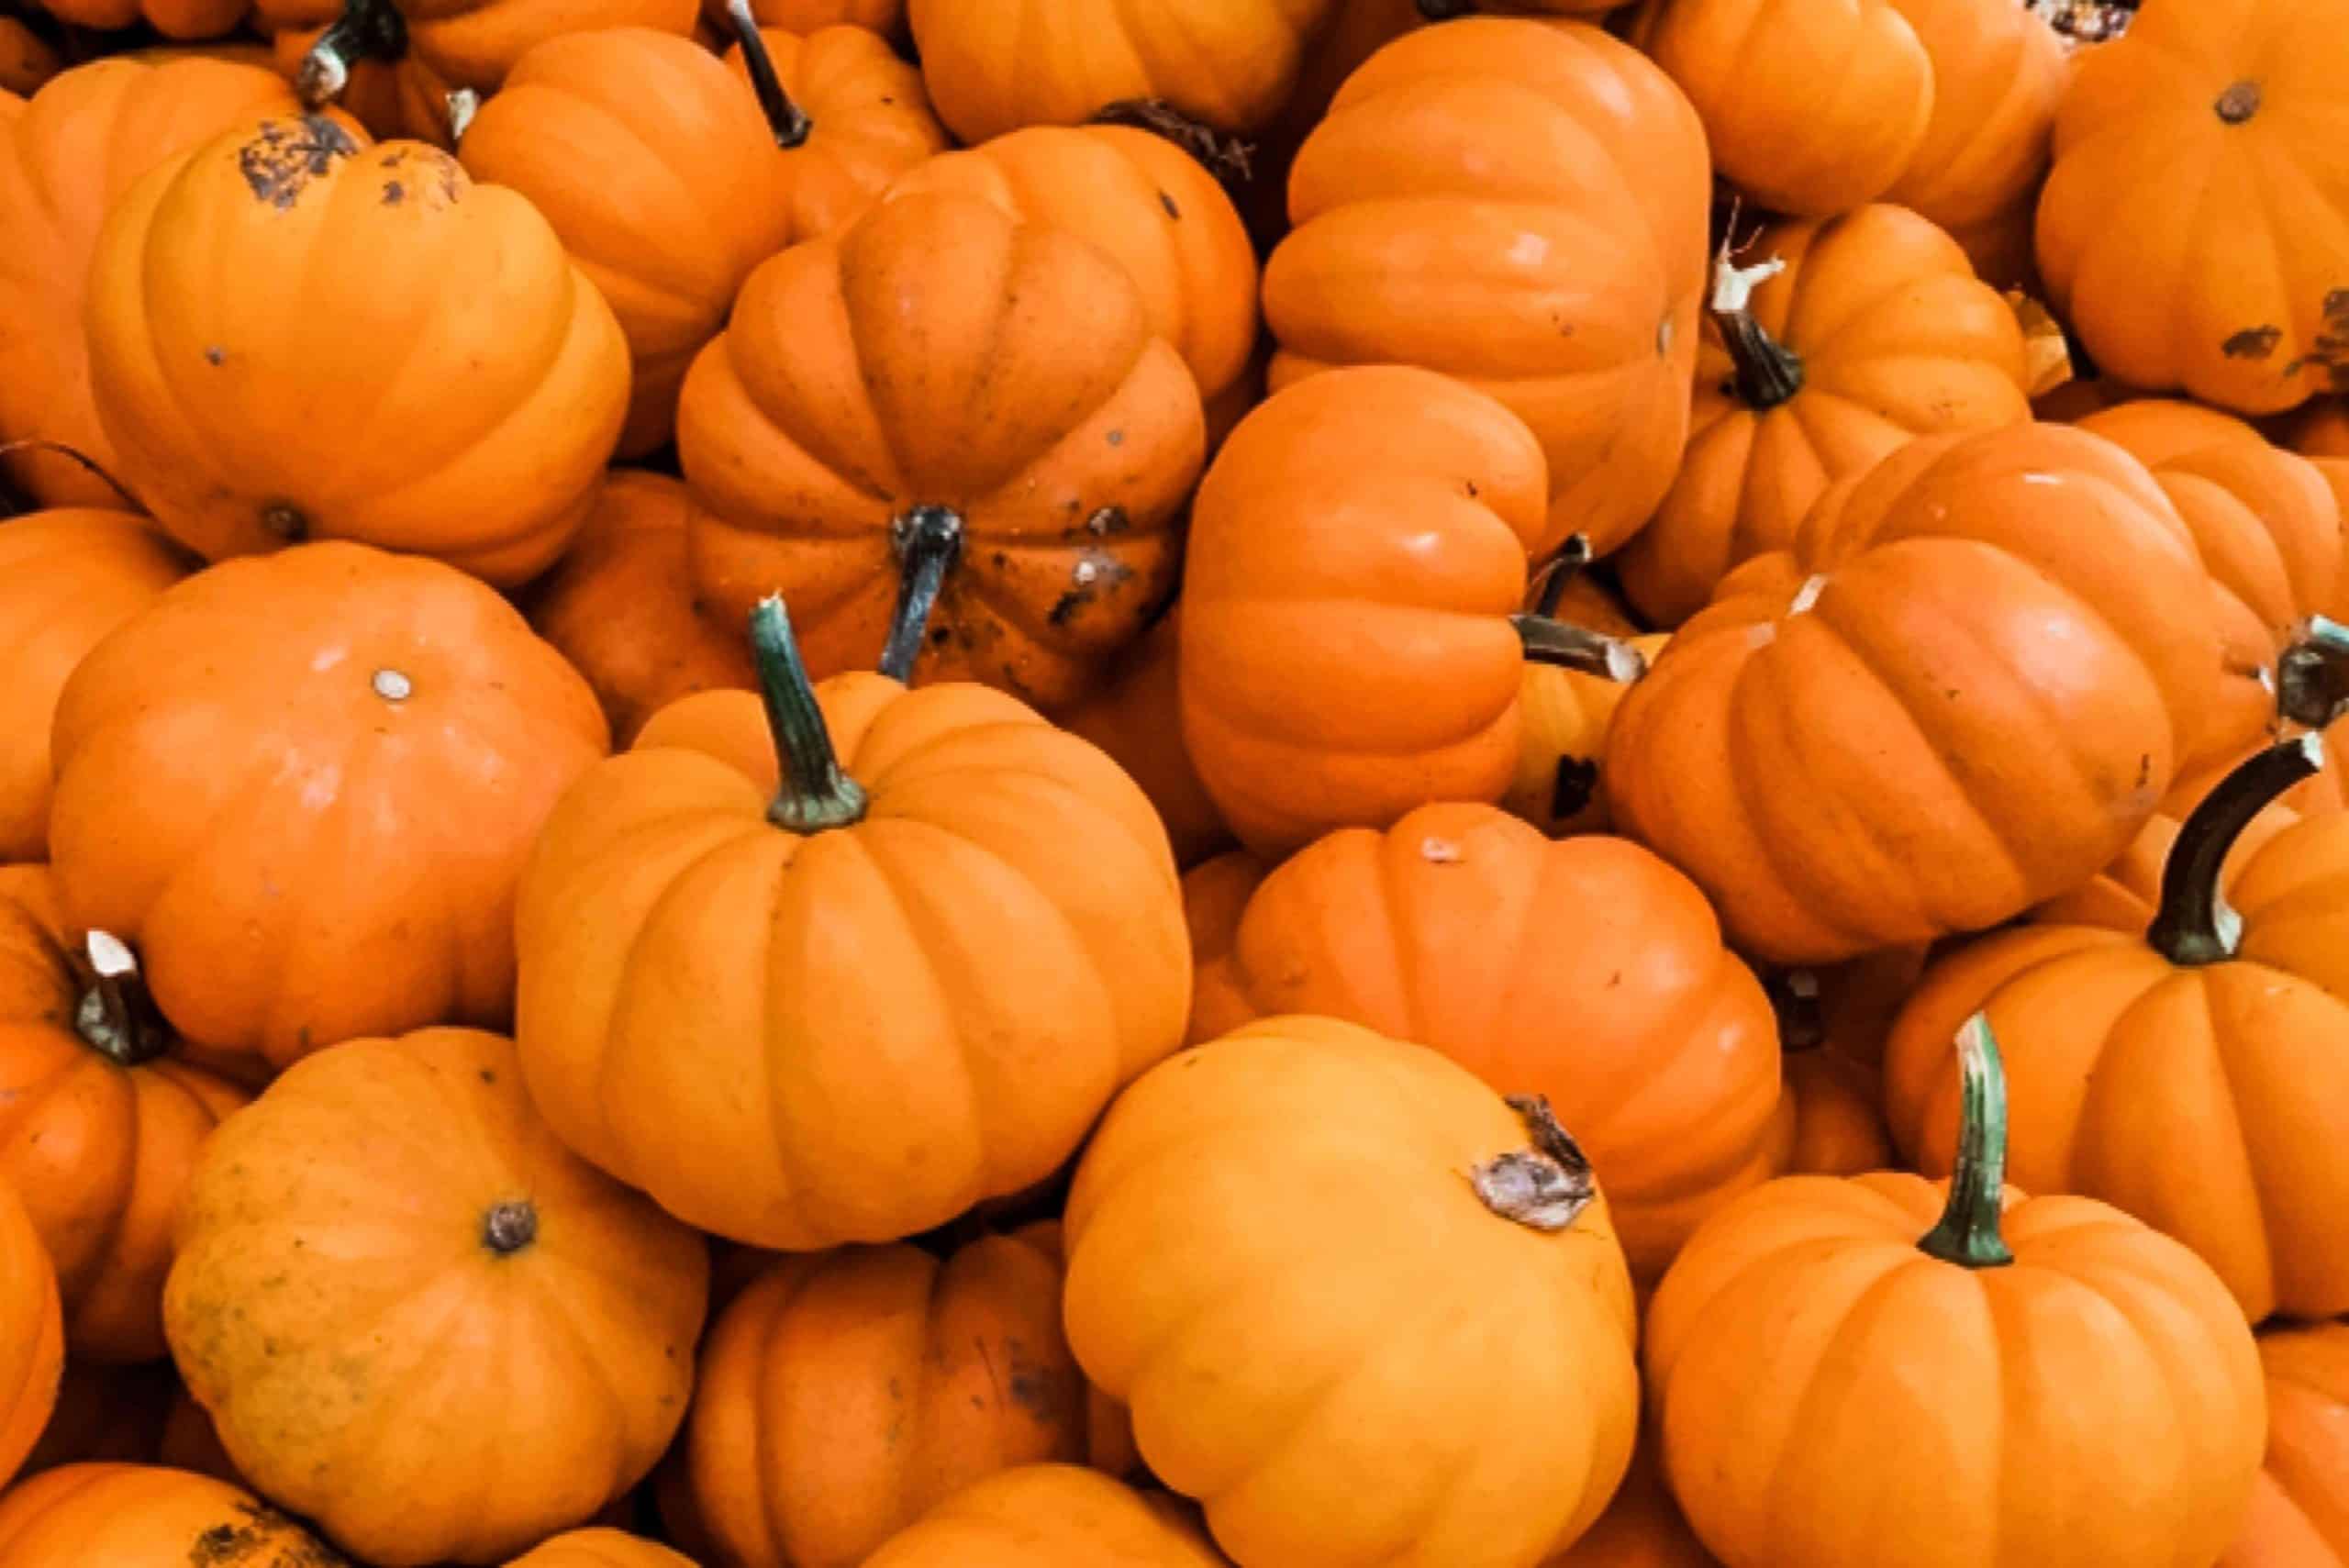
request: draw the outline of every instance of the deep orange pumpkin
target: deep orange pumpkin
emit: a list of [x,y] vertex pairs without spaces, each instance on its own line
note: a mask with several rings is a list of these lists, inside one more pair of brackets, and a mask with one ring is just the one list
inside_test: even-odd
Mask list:
[[[932,111],[921,74],[873,30],[861,26],[822,26],[794,32],[770,24],[759,32],[778,86],[805,125],[804,137],[794,130],[772,155],[785,183],[793,244],[838,232],[862,215],[896,178],[947,148],[948,136]],[[739,45],[726,58],[739,79],[752,80],[748,61]]]
[[291,1518],[248,1493],[215,1479],[173,1469],[117,1463],[89,1463],[55,1469],[0,1495],[0,1568],[54,1568],[66,1563],[130,1568],[351,1568],[347,1561]]
[[1208,1541],[1189,1507],[1162,1494],[1139,1494],[1109,1477],[1075,1466],[1045,1464],[1021,1467],[994,1474],[949,1498],[867,1559],[867,1568],[1038,1568],[1039,1563],[1100,1564],[1124,1568],[1227,1568],[1224,1560]]
[[1152,801],[1168,832],[1179,868],[1187,869],[1230,845],[1231,833],[1198,776],[1182,733],[1179,690],[1180,607],[1178,604],[1121,656],[1099,688],[1064,717],[1065,728],[1099,747],[1130,774]]
[[2245,1528],[2215,1568],[2339,1568],[2349,1562],[2349,1325],[2332,1323],[2304,1327],[2278,1327],[2261,1336],[2258,1347],[2266,1379],[2268,1418],[2266,1459]]
[[1655,1451],[1658,1444],[1652,1431],[1644,1431],[1623,1483],[1608,1508],[1589,1532],[1543,1568],[1720,1568],[1689,1529],[1663,1477]]
[[513,889],[539,827],[562,789],[605,752],[606,725],[586,684],[490,589],[441,564],[345,544],[320,544],[217,566],[175,587],[98,645],[66,684],[54,730],[57,780],[50,838],[59,891],[72,928],[103,929],[134,945],[161,1010],[190,1040],[282,1065],[352,1036],[444,1021],[501,1023],[513,1005]]
[[53,48],[17,17],[0,17],[0,118],[21,106],[23,96],[32,94],[63,69],[64,61]]
[[231,33],[246,17],[250,0],[34,0],[39,8],[72,27],[104,32],[118,32],[146,24],[166,39],[192,41],[214,39]]
[[[836,25],[856,26],[884,36],[895,36],[904,28],[906,0],[750,0],[759,26],[804,34]],[[725,6],[717,0],[704,0],[705,15],[714,22],[724,21]]]
[[1822,1043],[1806,1049],[1787,1051],[1783,1061],[1784,1091],[1772,1140],[1771,1170],[1778,1173],[1850,1176],[1895,1168],[1894,1151],[1881,1108],[1882,1083],[1877,1070]]
[[[1521,739],[1514,778],[1500,801],[1501,806],[1553,837],[1607,831],[1612,821],[1606,791],[1605,740],[1613,717],[1631,684],[1606,674],[1530,662],[1525,667],[1520,692]],[[1651,663],[1670,639],[1659,634],[1628,638],[1629,647]]]
[[697,1568],[692,1561],[666,1547],[613,1529],[602,1528],[573,1531],[552,1538],[507,1564],[506,1568]]
[[25,1205],[6,1184],[0,1182],[0,1485],[15,1476],[39,1441],[56,1407],[64,1366],[63,1328],[58,1281],[43,1240]]

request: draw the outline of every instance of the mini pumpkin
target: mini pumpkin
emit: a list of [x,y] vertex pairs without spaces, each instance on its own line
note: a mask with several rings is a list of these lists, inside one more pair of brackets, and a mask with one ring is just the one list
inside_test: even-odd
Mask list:
[[234,31],[246,16],[251,0],[34,0],[39,8],[72,27],[103,32],[119,32],[144,24],[167,39],[195,41],[217,39]]
[[518,909],[520,1045],[534,1096],[570,1145],[705,1229],[762,1246],[796,1251],[906,1237],[1041,1180],[1066,1161],[1116,1089],[1179,1045],[1191,982],[1175,872],[1164,831],[1140,789],[1106,756],[1000,693],[962,683],[913,690],[863,673],[811,688],[779,599],[761,607],[752,636],[764,695],[706,694],[657,715],[632,751],[590,772],[556,808],[533,851]]
[[1231,834],[1198,776],[1184,740],[1180,717],[1179,675],[1180,607],[1177,604],[1121,656],[1101,686],[1064,717],[1065,728],[1102,749],[1135,779],[1156,808],[1169,834],[1178,866],[1186,869],[1230,845]]
[[551,1539],[507,1564],[506,1568],[697,1568],[692,1561],[669,1548],[614,1529],[601,1528],[572,1531]]
[[319,544],[217,566],[181,584],[102,641],[75,671],[58,704],[50,846],[66,920],[130,943],[162,1013],[192,1041],[283,1065],[344,1039],[441,1021],[501,1023],[513,1005],[513,892],[532,840],[557,795],[606,751],[606,725],[587,684],[491,590],[445,565],[346,544]]
[[2349,1325],[2278,1326],[2261,1336],[2257,1346],[2266,1374],[2268,1415],[2266,1458],[2244,1529],[2215,1568],[2338,1568],[2349,1560]]
[[1773,1138],[1772,1171],[1781,1173],[1850,1176],[1895,1168],[1894,1151],[1881,1107],[1882,1087],[1880,1072],[1821,1043],[1787,1051],[1783,1062],[1783,1092]]
[[328,117],[273,117],[231,129],[143,180],[113,209],[91,262],[86,314],[94,399],[126,482],[170,533],[208,559],[265,551],[308,539],[348,539],[445,560],[500,585],[522,583],[551,562],[584,521],[627,410],[628,349],[609,307],[540,214],[517,193],[474,183],[451,156],[414,142],[368,147]]
[[0,692],[0,862],[45,860],[51,782],[50,729],[59,695],[72,670],[100,639],[183,576],[190,563],[143,518],[118,512],[69,508],[14,517],[0,531],[0,661],[10,673]]
[[1721,575],[1749,558],[1791,545],[1806,512],[1833,480],[1865,470],[1915,435],[1998,428],[2030,418],[2023,339],[2009,305],[1976,276],[1963,251],[1943,230],[1904,208],[1876,203],[1827,222],[1794,221],[1765,228],[1742,248],[1754,264],[1737,267],[1725,251],[1719,261],[1698,363],[1688,451],[1653,520],[1627,547],[1619,565],[1625,592],[1647,617],[1675,625],[1701,609]]
[[[1612,717],[1631,685],[1620,673],[1528,662],[1520,690],[1521,738],[1515,776],[1499,802],[1504,808],[1553,837],[1606,831],[1611,821],[1606,795],[1605,742]],[[1564,617],[1575,626],[1605,635],[1620,635],[1640,662],[1632,667],[1643,672],[1670,639],[1664,634],[1638,635],[1618,609],[1567,561],[1553,568],[1540,607],[1544,615],[1559,616],[1569,595],[1580,602],[1577,610]]]
[[[353,1551],[378,1564],[496,1563],[594,1513],[650,1472],[683,1418],[707,1298],[707,1257],[700,1238],[564,1149],[529,1104],[511,1041],[475,1030],[428,1029],[395,1039],[351,1041],[295,1066],[214,1137],[189,1193],[166,1293],[165,1321],[174,1359],[239,1470]],[[426,1476],[494,1477],[495,1485],[425,1485]]]
[[1544,1568],[1720,1568],[1689,1529],[1662,1474],[1655,1451],[1658,1445],[1653,1432],[1643,1432],[1623,1483],[1606,1511],[1587,1533]]
[[866,1562],[868,1568],[1031,1568],[1040,1562],[1113,1563],[1119,1568],[1227,1568],[1223,1559],[1207,1540],[1187,1508],[1161,1494],[1141,1494],[1092,1470],[1063,1464],[1037,1464],[1002,1471],[958,1492],[888,1541]]
[[0,1485],[15,1476],[34,1449],[56,1407],[64,1365],[63,1324],[57,1277],[41,1236],[24,1203],[6,1183],[0,1183]]
[[1402,35],[1352,74],[1298,154],[1288,188],[1292,231],[1270,257],[1264,280],[1264,317],[1280,347],[1268,373],[1273,391],[1334,366],[1407,362],[1464,379],[1511,406],[1542,439],[1551,487],[1549,519],[1526,543],[1543,557],[1580,531],[1603,556],[1638,530],[1667,491],[1682,457],[1706,269],[1709,166],[1702,129],[1680,90],[1637,51],[1589,25],[1558,20],[1473,17]]
[[[855,26],[884,36],[893,36],[904,30],[906,0],[750,0],[759,27],[804,34],[836,25]],[[726,21],[726,6],[719,0],[704,0],[705,16],[717,24]]]
[[2113,443],[2065,428],[2028,424],[1967,435],[1918,438],[1821,496],[1790,551],[1760,557],[1730,573],[1618,710],[1609,740],[1616,821],[1691,875],[1716,902],[1733,943],[1767,961],[1816,964],[1995,924],[2088,879],[2142,828],[2195,743],[2219,680],[2210,585],[2189,533],[2145,468]]
[[351,1568],[346,1560],[293,1519],[237,1486],[169,1467],[90,1462],[54,1469],[0,1495],[0,1568],[49,1568],[62,1563],[100,1564],[114,1568]]
[[[0,17],[0,92],[20,107],[23,96],[32,95],[64,68],[64,61],[50,45],[17,17]],[[6,115],[10,105],[0,103],[0,115]]]

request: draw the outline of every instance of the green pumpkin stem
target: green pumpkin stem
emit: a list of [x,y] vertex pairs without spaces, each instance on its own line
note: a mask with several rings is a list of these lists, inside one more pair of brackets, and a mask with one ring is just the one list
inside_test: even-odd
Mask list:
[[789,95],[776,72],[749,0],[728,0],[727,12],[742,53],[755,95],[779,148],[787,150],[804,146],[812,133],[812,120]]
[[104,931],[91,931],[85,939],[85,950],[92,983],[79,1004],[75,1019],[77,1033],[87,1044],[120,1066],[134,1067],[165,1054],[171,1041],[168,1029],[149,993],[131,951],[117,939]]
[[1774,259],[1745,269],[1732,265],[1726,242],[1716,259],[1713,285],[1708,302],[1708,315],[1720,333],[1733,367],[1731,388],[1740,400],[1759,413],[1785,405],[1801,391],[1805,383],[1805,365],[1800,356],[1774,339],[1751,313],[1752,294],[1762,283],[1784,269],[1784,263]]
[[2279,716],[2286,720],[2319,728],[2331,723],[2349,704],[2349,628],[2322,616],[2311,616],[2299,627],[2296,636],[2278,659],[2277,670],[2277,695]]
[[964,525],[959,514],[944,506],[916,506],[893,524],[893,546],[899,566],[899,592],[891,626],[878,666],[880,673],[910,685],[938,597],[963,549]]
[[396,60],[406,54],[407,39],[404,17],[392,0],[345,0],[341,15],[325,29],[305,55],[295,74],[295,86],[303,104],[313,110],[339,97],[348,83],[351,68],[364,59]]
[[2147,944],[2175,965],[2198,966],[2233,959],[2241,940],[2241,917],[2226,902],[2221,885],[2221,869],[2244,828],[2282,794],[2321,769],[2325,757],[2321,734],[2311,732],[2267,748],[2242,762],[2216,785],[2184,822],[2165,864],[2159,907],[2147,935]]
[[769,822],[793,832],[810,833],[850,826],[863,819],[868,807],[864,792],[841,768],[823,714],[790,628],[787,612],[780,595],[759,602],[751,614],[751,641],[763,703],[779,762],[780,788],[767,813]]
[[1977,1012],[1961,1028],[1957,1039],[1961,1075],[1961,1120],[1959,1146],[1943,1213],[1936,1226],[1917,1242],[1920,1251],[1939,1260],[1971,1269],[2002,1267],[2015,1261],[2000,1231],[2008,1132],[2006,1086],[1998,1043],[1986,1016]]
[[1527,662],[1558,666],[1627,685],[1644,677],[1648,667],[1644,654],[1626,640],[1550,618],[1547,615],[1520,614],[1508,617],[1520,638]]

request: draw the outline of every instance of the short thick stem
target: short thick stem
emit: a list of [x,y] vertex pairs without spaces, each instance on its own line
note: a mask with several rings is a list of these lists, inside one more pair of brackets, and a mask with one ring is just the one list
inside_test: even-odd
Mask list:
[[1648,667],[1644,654],[1625,640],[1538,615],[1520,614],[1510,617],[1528,662],[1559,666],[1627,685],[1644,677]]
[[2262,105],[2263,92],[2258,82],[2248,79],[2233,82],[2214,103],[2214,111],[2222,122],[2229,125],[2238,125],[2247,122],[2255,116]]
[[1097,113],[1094,123],[1126,126],[1149,131],[1178,146],[1208,171],[1222,185],[1241,186],[1252,177],[1253,146],[1236,137],[1229,136],[1199,121],[1162,99],[1129,99],[1110,103]]
[[347,85],[351,66],[365,59],[395,60],[406,53],[407,42],[404,17],[391,0],[345,0],[345,10],[317,39],[297,68],[294,83],[304,105],[314,109],[338,97]]
[[1576,1141],[1558,1122],[1545,1096],[1512,1096],[1506,1103],[1523,1118],[1531,1147],[1501,1154],[1472,1168],[1468,1177],[1476,1195],[1495,1215],[1534,1229],[1553,1232],[1569,1228],[1597,1195],[1593,1167]]
[[2183,823],[2165,865],[2159,909],[2147,935],[2147,944],[2174,964],[2192,967],[2232,959],[2240,945],[2242,918],[2226,902],[2221,886],[2222,868],[2244,828],[2281,795],[2321,769],[2324,760],[2322,737],[2312,732],[2273,746],[2244,761],[2216,785]]
[[2311,616],[2299,627],[2294,639],[2280,656],[2276,673],[2278,715],[2289,721],[2319,728],[2331,723],[2349,704],[2349,628],[2322,616]]
[[482,1232],[483,1244],[492,1252],[500,1256],[510,1256],[530,1246],[538,1235],[539,1218],[534,1205],[528,1200],[513,1200],[495,1204],[484,1215]]
[[1531,614],[1544,617],[1553,617],[1566,590],[1588,566],[1595,556],[1588,536],[1578,533],[1570,536],[1559,551],[1542,571],[1538,579],[1539,590],[1530,608]]
[[894,522],[892,540],[899,569],[899,592],[890,629],[878,666],[880,673],[910,685],[938,599],[947,577],[961,557],[965,527],[960,515],[947,506],[916,506]]
[[118,1064],[128,1068],[162,1056],[170,1046],[170,1033],[144,983],[134,955],[119,940],[104,931],[91,931],[85,939],[85,953],[93,982],[80,1002],[76,1018],[77,1033],[88,1045]]
[[795,641],[783,599],[775,595],[755,606],[751,617],[751,646],[763,699],[779,764],[780,788],[766,815],[771,823],[795,832],[808,833],[850,826],[863,819],[868,806],[864,792],[841,767],[823,713]]
[[1774,260],[1751,268],[1735,268],[1725,251],[1717,259],[1714,284],[1707,308],[1732,362],[1732,386],[1740,400],[1759,413],[1776,407],[1796,397],[1805,384],[1805,367],[1800,356],[1771,336],[1751,312],[1752,295],[1761,283],[1783,270],[1783,264]]
[[812,133],[812,120],[784,88],[748,0],[729,0],[727,8],[756,96],[779,148],[788,150],[804,146]]
[[2008,1134],[2006,1088],[1998,1043],[1986,1015],[1976,1014],[1963,1026],[1957,1038],[1961,1076],[1961,1122],[1958,1149],[1943,1213],[1936,1226],[1917,1242],[1920,1251],[1939,1260],[1972,1269],[2005,1266],[2015,1261],[2000,1232]]

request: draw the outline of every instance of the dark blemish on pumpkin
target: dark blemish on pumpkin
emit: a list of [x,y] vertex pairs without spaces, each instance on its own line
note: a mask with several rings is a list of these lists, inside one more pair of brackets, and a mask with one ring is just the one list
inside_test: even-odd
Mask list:
[[1180,221],[1183,216],[1178,206],[1171,195],[1162,189],[1158,193],[1159,200],[1164,211],[1171,219]]
[[1480,488],[1474,480],[1464,480],[1464,490],[1468,498],[1476,499],[1480,497],[1481,494]]
[[217,346],[209,346],[203,350],[203,356],[207,363],[217,367],[224,363],[225,351]]
[[2150,780],[2150,754],[2142,754],[2140,767],[2135,786],[2141,789],[2146,787]]
[[1121,506],[1111,506],[1096,510],[1087,517],[1084,526],[1085,532],[1097,538],[1115,537],[1129,532],[1131,528],[1130,518]]
[[238,151],[239,169],[256,197],[282,210],[293,207],[310,182],[332,172],[335,159],[354,157],[360,150],[350,135],[332,120],[316,115],[302,117],[297,136],[285,121],[266,121]]
[[1599,777],[1599,767],[1591,760],[1561,756],[1556,765],[1549,806],[1550,816],[1558,818],[1570,817],[1586,809],[1594,799]]
[[932,628],[930,633],[930,640],[933,646],[942,648],[950,641],[953,631],[948,625]]
[[478,1075],[481,1082],[485,1084],[494,1084],[498,1081],[495,1070],[487,1068],[478,1069]]
[[406,193],[404,185],[399,181],[391,181],[386,183],[383,188],[382,203],[385,206],[397,206],[404,200]]
[[1080,551],[1077,561],[1071,570],[1071,587],[1060,596],[1048,615],[1048,623],[1057,628],[1065,625],[1076,615],[1106,595],[1113,595],[1134,577],[1133,570],[1113,556],[1098,550],[1087,549]]
[[2222,353],[2231,358],[2266,359],[2273,353],[2280,341],[2282,334],[2280,328],[2270,325],[2242,330],[2229,337],[2221,345]]
[[348,1560],[308,1536],[286,1516],[266,1505],[242,1499],[233,1507],[241,1522],[228,1522],[208,1528],[193,1538],[186,1559],[189,1568],[348,1568]]
[[1112,429],[1107,433],[1107,440],[1108,445],[1114,448],[1122,446],[1125,437],[1123,429]]
[[1007,568],[1008,563],[1008,552],[998,550],[991,552],[989,559],[991,565],[999,570]]

